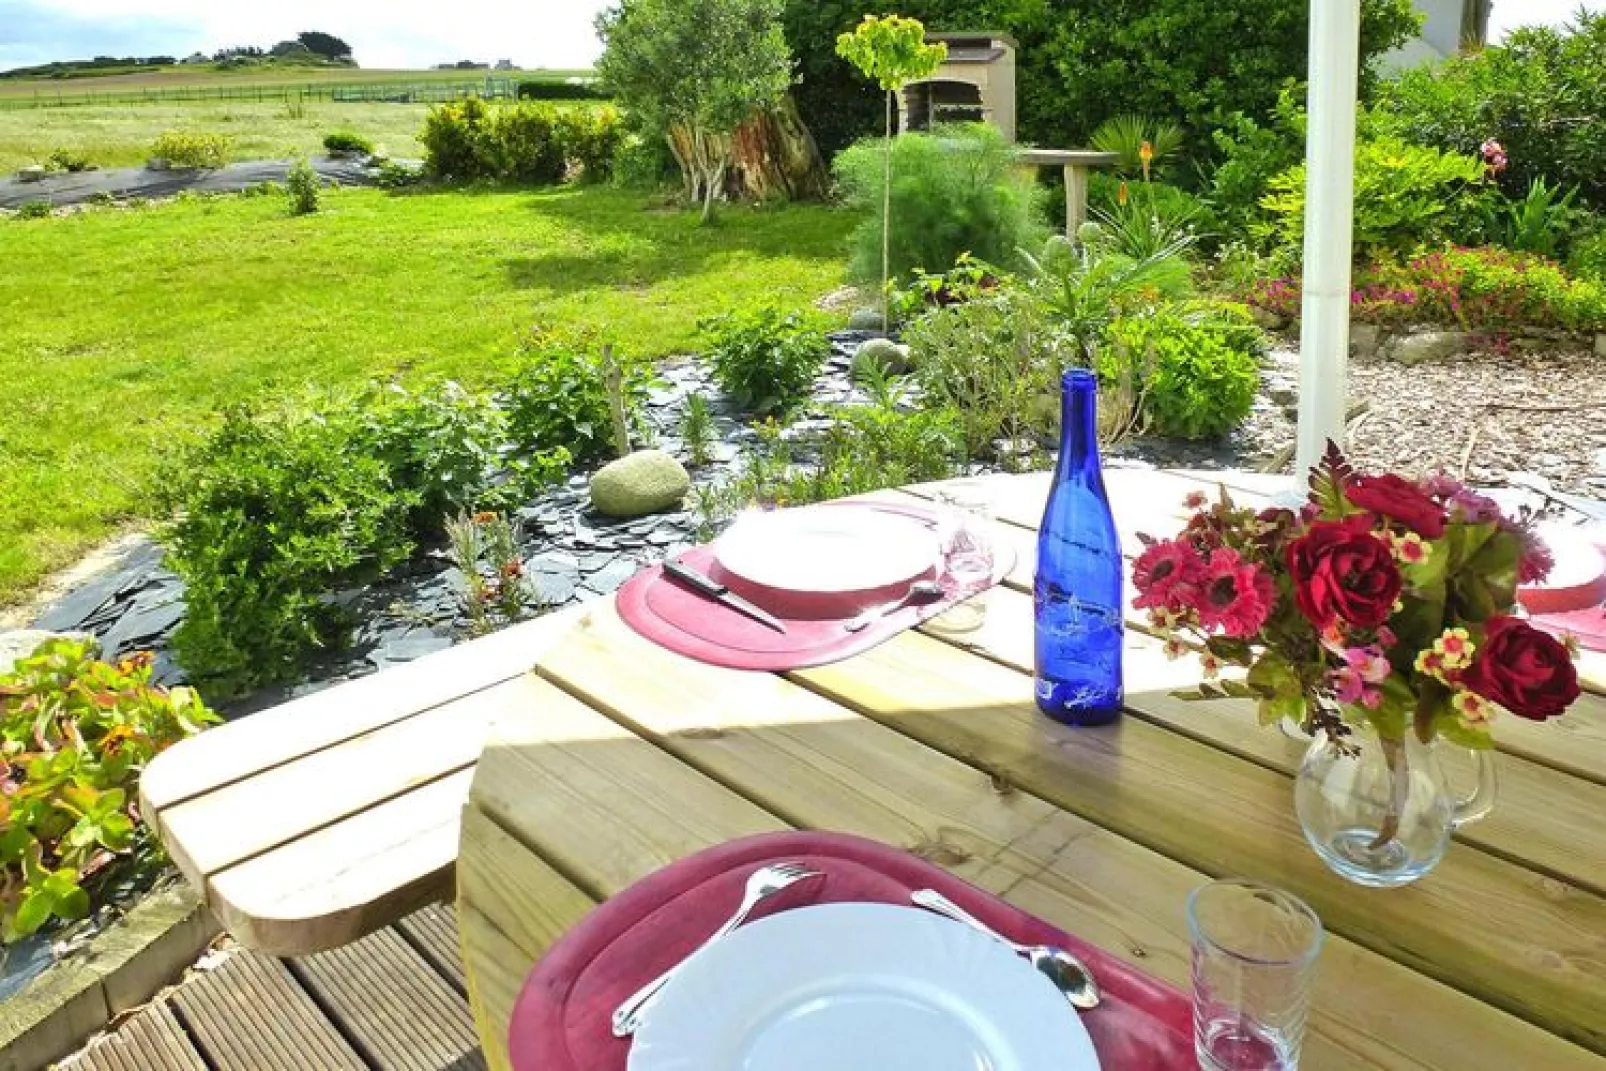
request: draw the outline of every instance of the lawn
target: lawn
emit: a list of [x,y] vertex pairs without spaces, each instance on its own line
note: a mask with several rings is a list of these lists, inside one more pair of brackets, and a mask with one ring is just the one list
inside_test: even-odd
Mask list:
[[102,208],[66,218],[0,221],[0,382],[6,385],[7,410],[0,424],[0,604],[17,600],[47,571],[65,564],[124,520],[144,518],[142,490],[164,445],[237,400],[361,382],[398,372],[485,381],[513,367],[518,336],[525,328],[593,326],[630,358],[656,358],[692,347],[697,319],[736,305],[766,300],[801,307],[840,282],[849,214],[822,206],[729,209],[716,227],[698,228],[686,213],[658,210],[639,195],[604,188],[543,191],[438,192],[399,196],[373,190],[337,190],[319,215],[291,219],[278,198],[226,198],[123,209]]
[[226,134],[231,138],[231,160],[280,159],[300,154],[321,152],[323,135],[336,130],[354,130],[397,158],[420,158],[424,152],[417,140],[429,105],[417,104],[309,102],[293,108],[283,102],[255,103],[100,105],[57,108],[0,109],[0,174],[8,174],[23,166],[39,163],[57,147],[84,153],[99,167],[139,166],[149,156],[152,142],[165,131]]

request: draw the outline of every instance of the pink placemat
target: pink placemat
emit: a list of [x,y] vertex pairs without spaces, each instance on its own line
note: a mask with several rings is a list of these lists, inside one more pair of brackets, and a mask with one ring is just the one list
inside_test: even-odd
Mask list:
[[612,1009],[642,985],[691,953],[734,910],[750,872],[772,862],[798,860],[825,875],[802,882],[761,904],[754,918],[809,904],[848,902],[906,904],[916,888],[935,888],[1002,933],[1024,943],[1056,945],[1071,950],[1085,962],[1101,984],[1102,1005],[1081,1015],[1106,1071],[1176,1071],[1195,1068],[1190,1001],[1186,995],[1104,951],[1074,937],[919,858],[869,840],[836,833],[793,832],[744,838],[696,854],[657,871],[599,907],[549,950],[528,977],[514,1009],[509,1027],[509,1052],[514,1071],[625,1071],[630,1041],[613,1037],[609,1026]]
[[[873,593],[863,600],[844,603],[831,616],[823,616],[818,595],[789,596],[783,592],[769,591],[760,596],[744,590],[758,606],[780,619],[788,630],[783,634],[717,603],[664,575],[660,566],[652,566],[635,575],[620,588],[615,599],[619,615],[640,634],[666,648],[699,661],[732,668],[777,672],[825,664],[857,655],[949,609],[972,591],[961,592],[942,579],[947,595],[936,603],[899,609],[856,633],[847,632],[843,623],[868,608],[896,600],[906,587]],[[681,554],[680,561],[735,587],[737,582],[721,573],[713,546],[702,546]],[[867,509],[936,521],[932,511],[898,504],[844,502],[828,508]],[[994,574],[989,587],[1001,582],[1014,566],[1014,551],[1001,540],[994,540]]]
[[1530,620],[1535,626],[1559,636],[1573,636],[1583,648],[1596,651],[1606,651],[1606,545],[1597,545],[1596,549],[1600,555],[1599,570],[1587,570],[1576,583],[1563,586],[1539,586],[1519,589],[1518,596],[1520,604],[1530,612]]

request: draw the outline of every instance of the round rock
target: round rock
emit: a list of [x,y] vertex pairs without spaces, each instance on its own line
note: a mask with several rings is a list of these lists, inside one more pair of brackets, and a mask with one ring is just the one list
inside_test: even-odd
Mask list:
[[855,377],[865,374],[872,365],[887,374],[898,375],[906,374],[912,368],[909,347],[885,338],[873,338],[865,341],[858,346],[854,353],[852,370]]
[[883,315],[881,309],[869,307],[862,307],[852,312],[847,329],[857,331],[873,331],[880,332],[883,328]]
[[628,518],[678,508],[690,488],[690,475],[679,461],[665,451],[649,449],[636,452],[608,464],[594,474],[590,482],[591,503],[594,509],[606,516]]

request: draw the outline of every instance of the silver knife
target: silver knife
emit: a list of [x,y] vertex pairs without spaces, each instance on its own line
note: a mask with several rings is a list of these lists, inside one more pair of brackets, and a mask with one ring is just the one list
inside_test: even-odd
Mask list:
[[786,626],[776,617],[744,598],[730,591],[728,587],[692,567],[674,559],[666,559],[663,565],[664,573],[722,604],[782,634],[787,632]]

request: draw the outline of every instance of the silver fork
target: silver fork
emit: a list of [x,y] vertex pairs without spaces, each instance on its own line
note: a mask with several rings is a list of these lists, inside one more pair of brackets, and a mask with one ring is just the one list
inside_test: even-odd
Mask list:
[[795,861],[768,865],[752,873],[747,880],[742,901],[733,915],[689,955],[644,986],[620,1004],[613,1013],[611,1023],[614,1037],[631,1036],[639,1026],[642,1014],[668,981],[696,954],[726,936],[743,923],[761,901],[804,879],[820,875]]

